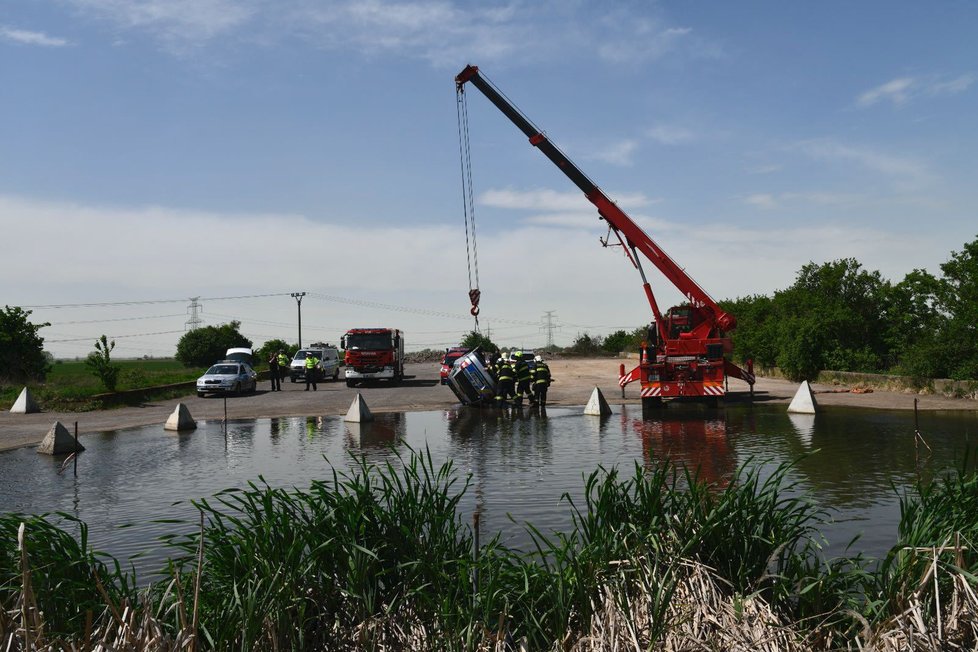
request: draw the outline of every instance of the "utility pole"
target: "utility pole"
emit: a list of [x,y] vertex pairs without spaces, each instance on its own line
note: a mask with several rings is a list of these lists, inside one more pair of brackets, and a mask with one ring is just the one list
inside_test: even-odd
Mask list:
[[185,330],[192,331],[200,327],[202,321],[199,315],[199,311],[202,307],[198,302],[200,296],[190,298],[191,303],[188,307],[188,311],[190,314],[190,318],[185,323]]
[[301,348],[302,347],[301,334],[301,305],[302,299],[306,294],[306,292],[294,292],[290,295],[296,299],[297,303],[298,315],[298,347]]

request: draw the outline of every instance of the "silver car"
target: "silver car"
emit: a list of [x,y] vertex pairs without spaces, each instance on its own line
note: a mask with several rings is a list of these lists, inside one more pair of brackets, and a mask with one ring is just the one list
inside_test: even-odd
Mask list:
[[204,375],[197,379],[196,387],[198,396],[203,397],[207,394],[240,394],[244,392],[255,392],[257,385],[257,374],[249,365],[231,360],[226,360],[217,363],[207,370]]

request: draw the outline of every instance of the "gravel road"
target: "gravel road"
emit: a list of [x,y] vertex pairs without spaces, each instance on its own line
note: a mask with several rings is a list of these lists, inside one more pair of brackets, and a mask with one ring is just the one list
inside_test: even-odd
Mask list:
[[[450,388],[440,385],[437,363],[406,364],[406,379],[397,387],[381,382],[348,389],[343,380],[320,383],[318,392],[304,391],[304,384],[283,382],[283,392],[269,392],[269,382],[262,382],[254,395],[227,398],[227,411],[230,419],[334,415],[346,413],[358,391],[372,412],[438,410],[458,405]],[[0,411],[0,450],[39,444],[56,419],[71,429],[77,420],[80,433],[100,432],[165,422],[178,402],[184,402],[194,419],[221,419],[224,415],[224,401],[220,398],[199,398],[193,392],[185,398],[151,402],[135,407],[89,412],[45,412],[23,415]],[[611,405],[639,402],[637,384],[630,385],[623,400],[617,383],[619,358],[553,360],[549,362],[555,382],[550,388],[548,404],[566,406],[585,405],[594,386],[599,386]],[[883,391],[868,394],[820,393],[839,388],[813,385],[818,403],[824,406],[841,405],[876,409],[913,409],[913,398],[919,398],[919,409],[978,410],[978,401]],[[778,379],[760,378],[755,386],[755,402],[764,404],[789,402],[797,389],[796,383]],[[742,404],[749,401],[747,384],[731,380],[727,403]],[[625,360],[626,367],[634,366],[635,360]]]

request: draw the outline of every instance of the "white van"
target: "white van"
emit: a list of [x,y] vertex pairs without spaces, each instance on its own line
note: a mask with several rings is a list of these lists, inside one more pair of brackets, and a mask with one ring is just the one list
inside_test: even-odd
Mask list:
[[254,358],[252,350],[248,348],[228,348],[224,359],[246,364],[250,367],[254,368]]
[[331,379],[336,380],[339,375],[340,362],[337,348],[329,345],[322,348],[315,346],[299,349],[291,361],[289,369],[290,380],[294,383],[305,379],[306,368],[305,363],[306,358],[311,354],[319,359],[319,380]]

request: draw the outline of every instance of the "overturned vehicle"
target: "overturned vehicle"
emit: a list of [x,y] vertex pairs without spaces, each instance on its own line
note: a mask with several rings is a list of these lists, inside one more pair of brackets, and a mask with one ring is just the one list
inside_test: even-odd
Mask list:
[[463,404],[470,405],[477,405],[493,401],[495,396],[496,384],[493,376],[486,367],[479,350],[475,349],[457,359],[448,375],[447,384]]

